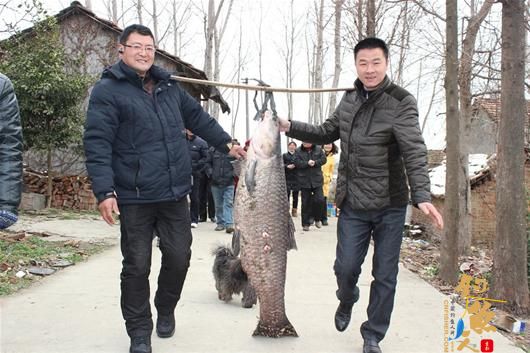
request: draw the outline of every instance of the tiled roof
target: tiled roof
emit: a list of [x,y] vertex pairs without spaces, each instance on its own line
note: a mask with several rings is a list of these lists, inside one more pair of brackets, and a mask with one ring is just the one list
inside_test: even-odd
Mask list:
[[[479,97],[474,100],[473,105],[474,111],[481,110],[485,111],[488,115],[493,121],[498,122],[500,118],[501,110],[501,102],[500,98],[489,98]],[[530,119],[530,101],[527,100],[527,109],[528,119]]]

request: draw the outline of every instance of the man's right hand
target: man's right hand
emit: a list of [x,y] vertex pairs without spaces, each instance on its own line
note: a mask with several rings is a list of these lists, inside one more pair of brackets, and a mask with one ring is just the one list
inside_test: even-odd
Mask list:
[[291,126],[291,122],[287,119],[278,117],[279,127],[280,128],[280,132],[287,132],[289,131]]
[[118,215],[120,214],[118,207],[116,198],[112,197],[106,199],[99,203],[98,208],[100,213],[102,217],[109,225],[113,225],[116,223],[112,213],[114,213]]

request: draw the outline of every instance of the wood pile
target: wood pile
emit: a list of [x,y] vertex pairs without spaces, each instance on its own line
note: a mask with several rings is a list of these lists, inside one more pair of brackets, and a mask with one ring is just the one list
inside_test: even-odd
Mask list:
[[[53,178],[52,199],[51,206],[55,208],[64,208],[80,210],[93,210],[97,209],[97,201],[94,196],[91,188],[91,184],[89,178],[85,176],[58,176]],[[25,169],[23,175],[24,191],[47,195],[48,174],[44,172],[38,172],[33,170]]]

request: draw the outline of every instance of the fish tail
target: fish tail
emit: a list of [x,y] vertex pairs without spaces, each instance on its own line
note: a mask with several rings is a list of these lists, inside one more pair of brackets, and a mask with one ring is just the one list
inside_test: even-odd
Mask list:
[[296,331],[287,318],[281,325],[269,326],[260,321],[253,334],[253,336],[262,336],[274,338],[287,337],[299,337]]

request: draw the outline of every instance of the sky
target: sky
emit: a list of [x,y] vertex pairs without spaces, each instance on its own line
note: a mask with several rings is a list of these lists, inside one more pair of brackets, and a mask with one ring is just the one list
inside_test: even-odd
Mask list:
[[[283,28],[289,13],[287,0],[235,0],[222,44],[221,71],[220,81],[236,83],[235,73],[239,54],[239,38],[242,42],[241,48],[245,61],[242,71],[242,77],[260,78],[258,55],[261,42],[262,54],[262,79],[273,87],[285,87],[284,71],[285,65],[281,53],[284,39]],[[419,107],[420,123],[429,111],[428,125],[423,133],[427,146],[434,149],[444,148],[445,142],[445,134],[444,107],[439,97],[429,110],[434,77],[418,74],[418,61],[423,53],[410,52],[411,63],[406,71],[407,89],[417,97]],[[180,58],[198,68],[202,69],[204,65],[204,42],[203,15],[207,6],[207,0],[195,0],[186,13],[190,14],[181,29],[183,40],[186,44],[179,54]],[[308,88],[307,69],[307,51],[303,47],[307,38],[311,38],[314,30],[311,25],[312,15],[308,14],[309,0],[294,0],[294,15],[299,35],[297,39],[298,48],[295,53],[295,74],[293,86],[297,88]],[[232,108],[232,115],[220,114],[219,121],[228,132],[231,128],[232,119],[236,116],[236,127],[234,136],[240,140],[245,140],[245,92],[231,89],[219,88]],[[351,87],[356,77],[352,50],[345,45],[343,49],[343,58],[341,76],[339,87]],[[308,94],[294,94],[294,120],[307,121],[309,98]],[[170,13],[170,0],[157,0],[161,32],[165,29]],[[331,75],[334,57],[331,45],[326,51],[324,64],[327,74],[324,78],[323,87],[331,87]],[[70,1],[61,0],[42,0],[43,5],[51,15],[70,5]],[[118,7],[123,1],[126,13],[119,27],[137,22],[136,15],[133,8],[127,6],[132,0],[118,0]],[[109,18],[105,0],[92,0],[92,10],[100,17]],[[287,116],[286,94],[276,92],[275,97],[279,116]],[[250,102],[249,113],[251,119],[255,113],[252,101],[255,92],[249,91]],[[159,45],[166,50],[174,54],[173,47],[170,40]],[[333,26],[332,20],[325,35],[330,42]],[[432,71],[440,66],[441,62],[433,59],[430,63]],[[152,28],[152,23],[148,18],[148,12],[144,11],[144,23]],[[153,0],[143,0],[146,6],[150,6]],[[260,20],[262,24],[260,37],[259,24]],[[438,91],[442,87],[438,81]],[[189,1],[180,1],[186,5]],[[423,67],[423,73],[429,68]],[[251,132],[255,126],[251,123]],[[331,21],[331,10],[328,16]],[[338,93],[338,101],[342,94]],[[390,59],[392,66],[392,55]]]

